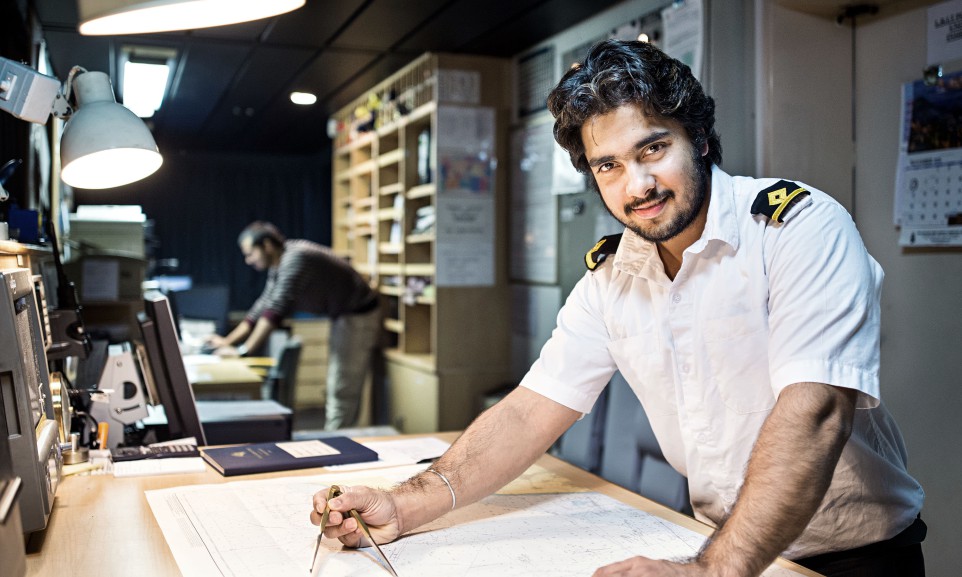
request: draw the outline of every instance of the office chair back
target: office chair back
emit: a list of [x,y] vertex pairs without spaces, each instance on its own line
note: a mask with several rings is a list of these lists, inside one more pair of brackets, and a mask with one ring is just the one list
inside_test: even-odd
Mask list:
[[608,387],[608,408],[603,437],[604,449],[601,456],[599,475],[606,479],[674,509],[689,514],[691,510],[687,479],[671,467],[664,458],[649,421],[640,402],[620,372],[614,375]]
[[275,363],[268,374],[267,383],[271,394],[271,398],[286,407],[293,408],[295,400],[296,376],[302,349],[302,344],[299,337],[289,337],[275,358]]
[[598,473],[602,458],[604,430],[608,408],[607,397],[608,393],[607,388],[596,402],[591,412],[586,414],[566,431],[559,439],[551,451],[553,455],[592,473]]

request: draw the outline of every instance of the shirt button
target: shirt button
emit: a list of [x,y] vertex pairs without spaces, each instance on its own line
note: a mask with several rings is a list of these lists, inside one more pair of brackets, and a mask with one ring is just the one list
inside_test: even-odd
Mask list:
[[690,365],[686,364],[682,366],[682,372],[686,374],[690,372]]
[[682,299],[681,295],[676,293],[672,297],[672,302],[677,303],[679,303]]
[[710,434],[706,432],[701,432],[697,434],[696,438],[699,442],[706,443],[711,439]]
[[728,505],[729,505],[733,504],[735,500],[734,495],[730,493],[726,493],[723,497],[724,502]]

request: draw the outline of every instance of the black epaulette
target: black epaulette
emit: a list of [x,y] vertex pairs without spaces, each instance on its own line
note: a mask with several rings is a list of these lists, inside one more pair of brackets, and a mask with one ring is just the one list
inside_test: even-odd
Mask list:
[[622,237],[621,233],[618,234],[605,236],[589,251],[585,254],[585,263],[589,271],[594,271],[607,257],[607,256],[616,252]]
[[811,193],[793,181],[780,180],[776,183],[759,192],[751,207],[751,215],[763,214],[776,223],[782,223],[791,207],[805,196]]

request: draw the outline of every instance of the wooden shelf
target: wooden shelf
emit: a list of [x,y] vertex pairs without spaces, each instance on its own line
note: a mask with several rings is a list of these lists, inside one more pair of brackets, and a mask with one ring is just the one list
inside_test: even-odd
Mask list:
[[[334,138],[339,145],[333,153],[333,226],[336,250],[359,261],[355,266],[394,311],[382,322],[390,347],[385,368],[392,406],[388,408],[390,423],[403,432],[428,432],[465,426],[477,415],[477,399],[485,392],[503,385],[510,377],[510,293],[501,256],[492,264],[494,281],[489,285],[431,287],[424,296],[412,297],[407,287],[422,277],[429,284],[446,279],[439,267],[448,266],[447,245],[441,245],[433,229],[423,234],[407,234],[417,220],[417,210],[440,202],[438,182],[419,183],[417,160],[422,131],[431,131],[429,156],[435,163],[444,147],[457,145],[453,116],[440,113],[448,107],[483,108],[494,111],[492,158],[504,160],[508,141],[507,126],[497,120],[507,118],[510,107],[510,60],[463,55],[428,54],[416,59],[331,116],[346,130]],[[353,112],[373,94],[383,97],[391,92],[411,111],[344,144],[359,122]],[[440,82],[448,71],[477,76],[477,99],[470,103],[438,103]],[[506,205],[493,200],[507,189],[506,172],[496,172],[492,194],[481,199],[492,203],[491,248],[496,256],[508,253],[503,227]],[[447,226],[451,213],[438,214],[438,227]],[[483,322],[478,322],[479,309],[485,311]],[[440,255],[446,257],[441,265],[434,261]],[[432,174],[440,174],[439,166],[432,166]]]
[[423,234],[416,234],[408,235],[405,240],[408,244],[412,244],[429,243],[434,241],[435,237],[434,233],[427,233]]
[[378,193],[382,196],[386,196],[403,193],[404,187],[402,183],[394,183],[382,186],[381,186]]
[[436,185],[433,183],[427,183],[410,188],[405,195],[408,199],[413,199],[433,196],[436,191]]
[[404,326],[403,322],[397,319],[387,318],[384,321],[384,328],[389,331],[398,334],[404,333]]

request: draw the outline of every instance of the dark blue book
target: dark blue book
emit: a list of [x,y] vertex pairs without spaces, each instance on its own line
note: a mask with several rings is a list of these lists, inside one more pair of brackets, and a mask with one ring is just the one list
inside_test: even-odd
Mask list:
[[373,461],[379,459],[376,452],[347,437],[340,436],[315,440],[259,443],[201,449],[202,456],[208,463],[224,476],[230,476],[310,468]]

